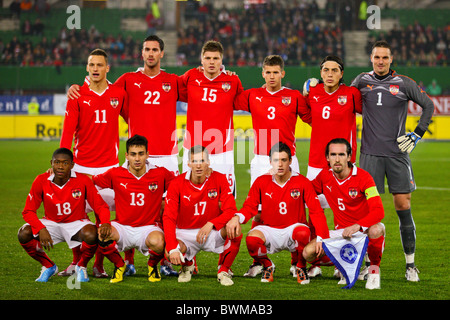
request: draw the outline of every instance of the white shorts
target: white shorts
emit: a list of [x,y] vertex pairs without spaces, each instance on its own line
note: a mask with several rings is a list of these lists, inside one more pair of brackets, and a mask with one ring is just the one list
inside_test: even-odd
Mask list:
[[[96,175],[101,174],[114,167],[118,167],[118,164],[111,166],[106,167],[94,168],[86,167],[75,164],[73,170],[78,173],[80,173],[92,175]],[[107,188],[104,189],[96,186],[99,191],[99,193],[108,206],[110,211],[115,211],[115,194],[113,189]],[[93,209],[86,200],[86,213],[92,212]]]
[[[307,172],[307,176],[306,177],[311,181],[316,178],[319,173],[324,169],[320,168],[317,168],[309,166],[308,167]],[[325,196],[323,194],[319,194],[318,197],[320,203],[322,208],[330,208]]]
[[[345,228],[340,228],[342,229],[338,229],[330,230],[329,232],[330,238],[342,237],[342,233]],[[363,231],[359,231],[354,234],[358,234],[363,233],[367,231],[368,227],[362,227]],[[385,229],[385,225],[381,222],[378,223],[383,227],[384,231]]]
[[[270,160],[269,156],[265,155],[256,155],[255,153],[255,155],[251,162],[250,167],[251,180],[250,185],[252,185],[256,179],[260,176],[268,173],[272,167],[270,164]],[[293,156],[292,157],[292,162],[290,166],[292,171],[299,173],[300,173],[298,159],[295,155]]]
[[[234,152],[232,151],[216,154],[210,154],[209,157],[210,162],[210,166],[213,170],[221,173],[226,175],[230,188],[236,198],[236,182],[234,164]],[[188,156],[189,150],[183,147],[183,173],[188,170]]]
[[220,231],[212,230],[204,244],[199,244],[196,239],[198,233],[200,229],[176,229],[176,238],[181,241],[186,245],[187,250],[185,256],[187,260],[192,260],[197,254],[200,250],[208,252],[218,253],[219,254],[223,252],[224,248],[225,241],[220,234]]
[[263,233],[266,240],[265,245],[267,249],[267,253],[271,254],[279,252],[283,250],[287,250],[291,252],[295,252],[295,242],[292,237],[293,232],[296,227],[300,226],[304,226],[310,228],[306,225],[301,223],[296,223],[292,225],[283,229],[275,228],[263,225],[258,225],[249,231],[258,230]]
[[149,249],[146,245],[146,240],[149,234],[154,231],[158,231],[162,233],[164,232],[160,227],[153,225],[144,226],[138,227],[133,227],[121,224],[115,221],[112,221],[111,224],[117,231],[119,235],[119,239],[120,240],[116,241],[119,251],[122,252],[126,251],[132,248],[135,248],[139,251],[146,256],[149,254]]
[[[96,225],[87,219],[79,220],[72,222],[64,223],[60,223],[56,222],[43,218],[38,220],[44,225],[48,231],[53,241],[53,244],[57,244],[61,242],[66,242],[69,248],[71,249],[80,245],[82,243],[79,241],[72,240],[72,237],[78,233],[84,226],[89,225]],[[26,223],[21,228],[30,224]],[[39,236],[36,233],[35,237]]]

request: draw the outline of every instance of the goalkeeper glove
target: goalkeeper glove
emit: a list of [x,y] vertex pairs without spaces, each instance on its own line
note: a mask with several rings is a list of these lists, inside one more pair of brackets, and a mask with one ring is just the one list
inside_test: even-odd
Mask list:
[[308,96],[310,89],[310,87],[315,87],[319,82],[319,80],[315,78],[310,78],[306,81],[305,82],[303,88],[303,96]]
[[421,136],[420,136],[414,132],[410,132],[397,138],[398,146],[399,144],[399,149],[403,152],[411,153],[412,151],[415,147],[417,143],[421,138]]

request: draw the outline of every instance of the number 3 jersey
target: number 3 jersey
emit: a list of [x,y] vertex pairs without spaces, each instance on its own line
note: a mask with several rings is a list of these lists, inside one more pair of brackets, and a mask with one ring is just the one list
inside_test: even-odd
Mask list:
[[69,99],[67,103],[65,114],[63,130],[61,136],[60,147],[71,149],[73,139],[74,141],[74,161],[77,165],[93,168],[98,168],[112,166],[119,163],[118,157],[119,147],[119,115],[124,112],[123,108],[126,103],[126,94],[124,90],[117,86],[109,84],[107,88],[103,93],[99,94],[91,90],[86,82],[80,89],[81,96],[77,99]]
[[293,173],[289,180],[283,185],[278,184],[273,176],[269,174],[264,175],[257,178],[251,187],[248,195],[239,213],[245,216],[244,224],[252,217],[258,214],[258,207],[261,203],[261,218],[262,224],[275,228],[285,228],[296,223],[308,224],[305,209],[305,203],[308,207],[309,211],[309,217],[316,230],[317,234],[323,238],[329,238],[329,233],[326,218],[322,209],[316,193],[310,181],[305,177],[297,173]]
[[110,212],[108,206],[101,197],[90,178],[83,174],[72,172],[70,178],[62,187],[52,182],[55,175],[47,173],[40,174],[34,181],[26,201],[25,207],[22,213],[24,219],[32,228],[33,234],[37,234],[39,230],[45,227],[40,221],[36,214],[42,202],[44,206],[44,218],[59,223],[66,223],[89,218],[86,213],[86,200],[93,209],[101,224],[110,222]]
[[115,194],[116,216],[114,220],[121,224],[136,227],[150,225],[157,225],[161,223],[161,211],[163,196],[174,176],[173,173],[162,167],[157,167],[150,164],[146,163],[147,170],[142,176],[137,177],[128,170],[128,168],[120,167],[112,168],[100,175],[93,176],[93,180],[96,186],[103,188],[110,188],[114,190]]
[[356,159],[357,147],[356,113],[361,113],[362,100],[361,99],[361,93],[355,88],[344,85],[340,85],[337,90],[332,93],[327,93],[324,88],[324,84],[321,83],[316,86],[311,88],[307,99],[307,103],[311,113],[312,121],[311,125],[312,129],[311,133],[309,158],[308,165],[315,168],[325,168],[329,166],[325,156],[325,151],[327,143],[335,138],[344,138],[352,145],[352,153],[351,162],[354,163]]
[[204,226],[208,222],[213,223],[215,230],[221,230],[237,211],[234,196],[230,190],[228,182],[225,175],[215,171],[200,185],[195,184],[190,181],[191,170],[188,171],[175,178],[169,188],[165,201],[165,208],[163,216],[164,231],[166,235],[166,247],[168,251],[176,248],[178,244],[175,234],[176,228],[183,229],[198,229]]

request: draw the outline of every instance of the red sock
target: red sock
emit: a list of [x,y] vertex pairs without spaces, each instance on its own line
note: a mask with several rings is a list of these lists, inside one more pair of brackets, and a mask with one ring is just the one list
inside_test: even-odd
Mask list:
[[113,241],[112,242],[105,246],[101,246],[101,245],[98,246],[99,250],[97,251],[101,251],[103,255],[109,259],[115,266],[119,268],[125,265],[125,263],[121,256],[116,247],[116,243],[117,242]]
[[308,243],[310,238],[310,230],[308,227],[304,226],[299,226],[294,229],[292,236],[293,240],[297,243],[296,249],[298,257],[297,266],[297,267],[301,268],[305,268],[306,266],[306,261],[303,257],[302,253],[304,248]]
[[42,248],[39,241],[35,239],[33,239],[28,242],[24,244],[20,244],[28,254],[31,257],[39,262],[43,266],[47,268],[53,267],[54,263],[48,256]]
[[78,262],[81,258],[81,245],[73,248],[72,247],[73,259],[72,264],[77,264]]
[[125,252],[125,261],[127,261],[127,264],[131,264],[134,265],[134,258],[135,248],[132,248],[126,251]]
[[78,262],[77,265],[81,267],[86,267],[88,263],[92,258],[96,252],[97,250],[98,244],[96,244],[90,245],[83,241],[80,247],[81,257]]
[[240,236],[231,240],[227,238],[224,248],[224,250],[220,255],[219,262],[220,268],[217,273],[219,273],[223,271],[228,272],[232,265],[239,251],[241,242],[243,235],[240,235]]
[[159,254],[150,249],[149,250],[149,254],[148,265],[152,267],[158,266],[157,265],[161,260],[164,256],[164,253]]
[[367,248],[369,259],[372,265],[380,266],[381,260],[382,255],[384,250],[385,238],[384,236],[380,236],[379,238],[373,239],[369,239],[368,250]]
[[268,258],[267,253],[267,249],[265,245],[264,246],[264,242],[261,238],[252,236],[247,236],[246,239],[247,248],[250,255],[255,261],[263,265],[263,267],[270,267],[272,264],[271,260]]
[[103,254],[102,250],[98,249],[95,253],[95,257],[94,266],[98,267],[98,269],[103,269],[104,253]]

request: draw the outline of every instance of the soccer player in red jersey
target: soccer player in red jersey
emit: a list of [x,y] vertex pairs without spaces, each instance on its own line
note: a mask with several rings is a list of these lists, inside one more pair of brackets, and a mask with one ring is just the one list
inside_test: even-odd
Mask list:
[[136,135],[127,140],[126,146],[127,150],[126,157],[128,166],[113,168],[102,174],[93,176],[94,185],[104,188],[111,188],[115,190],[116,217],[112,222],[112,232],[109,238],[100,240],[108,243],[108,247],[113,248],[117,246],[121,252],[132,248],[136,248],[145,255],[149,256],[148,265],[148,281],[155,282],[161,280],[157,266],[164,254],[164,233],[162,229],[161,210],[163,196],[175,175],[163,167],[156,167],[149,163],[148,158],[147,140],[144,136]]
[[[331,237],[341,236],[347,238],[358,232],[365,232],[369,238],[369,243],[367,251],[371,265],[370,264],[366,285],[366,289],[380,289],[380,275],[379,268],[384,247],[385,233],[385,228],[381,221],[384,217],[383,205],[374,181],[370,174],[364,170],[353,165],[351,161],[352,148],[349,142],[341,137],[330,141],[326,147],[326,158],[330,167],[321,171],[312,183],[317,194],[324,194],[333,212],[335,230],[329,232]],[[323,256],[323,252],[316,251],[317,240],[313,239],[305,248],[303,254],[307,261],[311,262],[315,259]]]
[[[244,223],[257,214],[259,205],[261,205],[261,224],[251,229],[246,238],[247,247],[251,257],[263,266],[261,282],[272,282],[275,265],[267,255],[284,250],[295,252],[298,256],[296,268],[297,281],[301,284],[308,284],[309,280],[306,270],[306,262],[302,255],[303,249],[310,240],[310,232],[305,211],[305,203],[309,209],[309,217],[317,232],[323,238],[328,238],[328,230],[326,218],[318,200],[316,193],[310,181],[305,177],[289,169],[292,159],[290,147],[282,142],[279,142],[272,147],[269,155],[274,174],[263,175],[257,178],[251,187],[248,195],[237,217],[233,217],[228,227],[232,228],[231,224]],[[321,243],[317,245],[321,248]]]
[[[74,140],[74,171],[92,175],[104,172],[110,168],[119,165],[118,153],[119,149],[119,126],[118,121],[119,115],[125,116],[126,112],[124,108],[127,103],[127,94],[121,87],[109,84],[106,77],[109,70],[108,57],[105,51],[100,49],[95,49],[89,55],[86,69],[89,74],[90,82],[81,87],[79,99],[68,100],[65,113],[64,124],[60,142],[60,147],[71,149]],[[95,277],[108,277],[103,268],[103,256],[98,252],[94,264],[93,271]],[[103,189],[99,192],[109,206],[110,210],[114,210],[114,192],[110,189]],[[59,275],[70,275],[79,257],[79,248],[73,248],[73,262]],[[88,212],[93,211],[88,205]]]
[[210,169],[207,148],[200,146],[195,146],[189,149],[189,170],[173,180],[167,193],[163,219],[167,254],[171,262],[176,265],[182,265],[181,273],[178,278],[178,282],[189,282],[194,268],[192,260],[200,250],[218,253],[226,252],[221,259],[217,277],[219,282],[226,286],[233,285],[230,270],[232,264],[238,252],[234,250],[235,246],[228,245],[228,241],[241,241],[240,225],[231,232],[227,232],[226,224],[234,216],[237,211],[234,197],[230,189],[225,175]]
[[233,107],[235,98],[243,89],[240,79],[235,75],[228,75],[225,70],[221,69],[224,49],[218,41],[208,41],[203,46],[201,55],[202,71],[197,68],[191,69],[181,76],[182,98],[188,104],[186,130],[184,139],[183,172],[188,169],[188,150],[193,146],[198,145],[205,146],[208,150],[211,163],[211,168],[226,175],[232,192],[236,195],[236,186],[234,168],[234,136]]
[[[87,264],[94,255],[97,248],[97,232],[102,236],[107,236],[111,233],[110,214],[108,207],[89,178],[72,170],[74,166],[73,154],[69,149],[60,148],[53,153],[51,164],[54,173],[46,172],[36,177],[27,198],[22,214],[26,224],[21,227],[18,233],[18,238],[21,245],[30,256],[42,264],[42,271],[36,282],[47,282],[49,278],[57,273],[58,269],[56,265],[48,256],[42,248],[49,250],[56,244],[60,242],[66,242],[70,248],[81,246],[81,253],[76,265],[77,280],[81,282],[89,281],[86,270]],[[96,225],[90,221],[86,213],[86,202],[91,205],[99,219],[100,226],[97,231]],[[45,214],[40,220],[37,215],[37,211],[43,202]]]

